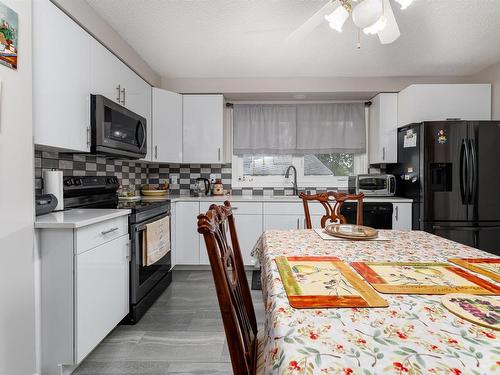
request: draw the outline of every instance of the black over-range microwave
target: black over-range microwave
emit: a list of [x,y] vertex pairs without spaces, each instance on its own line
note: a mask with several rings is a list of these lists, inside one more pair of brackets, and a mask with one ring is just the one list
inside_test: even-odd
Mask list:
[[119,158],[138,159],[145,157],[147,150],[147,134],[146,119],[115,102],[101,95],[91,95],[91,152],[97,154],[102,154],[112,156]]

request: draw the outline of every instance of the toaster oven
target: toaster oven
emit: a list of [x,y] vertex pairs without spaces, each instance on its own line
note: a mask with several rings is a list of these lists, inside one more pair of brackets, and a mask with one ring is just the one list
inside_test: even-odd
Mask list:
[[386,174],[366,174],[362,175],[357,175],[357,189],[358,193],[363,193],[367,196],[394,196],[396,188],[396,181],[394,175]]

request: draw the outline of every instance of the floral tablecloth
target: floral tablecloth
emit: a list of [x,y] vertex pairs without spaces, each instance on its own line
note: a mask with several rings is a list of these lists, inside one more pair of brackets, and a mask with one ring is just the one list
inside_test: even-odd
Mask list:
[[444,261],[451,257],[493,257],[489,254],[421,231],[382,231],[383,235],[389,237],[390,241],[351,242],[329,241],[322,240],[313,230],[295,230],[291,231],[268,231],[260,238],[261,244],[254,249],[262,267],[262,284],[264,301],[266,308],[266,342],[264,346],[265,368],[264,374],[487,374],[500,373],[500,333],[468,322],[450,313],[440,303],[440,296],[404,295],[383,295],[389,302],[389,308],[308,309],[296,310],[290,306],[274,260],[275,256],[324,255],[336,256],[347,262],[359,261]]

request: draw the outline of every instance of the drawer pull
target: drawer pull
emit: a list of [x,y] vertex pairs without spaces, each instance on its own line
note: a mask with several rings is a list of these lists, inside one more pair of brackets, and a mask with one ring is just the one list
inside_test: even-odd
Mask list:
[[106,235],[115,231],[119,229],[119,227],[115,227],[108,230],[104,231],[101,232],[102,235]]

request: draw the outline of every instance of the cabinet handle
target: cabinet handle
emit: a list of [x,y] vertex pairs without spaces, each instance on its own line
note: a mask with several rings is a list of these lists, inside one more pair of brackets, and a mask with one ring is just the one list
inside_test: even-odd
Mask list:
[[220,162],[221,158],[221,148],[218,148],[218,159]]
[[306,229],[306,220],[304,217],[303,222],[303,229]]
[[300,218],[297,218],[297,229],[299,229]]
[[87,140],[87,146],[90,147],[91,145],[91,130],[90,126],[87,126],[86,130]]
[[121,100],[121,85],[118,85],[116,88],[117,92],[117,96],[118,95],[116,99],[118,103],[119,102],[120,104]]
[[118,227],[115,227],[108,230],[104,231],[101,231],[101,234],[104,235],[111,233],[119,229]]
[[158,147],[159,146],[155,145],[155,158],[157,161],[158,157]]
[[123,96],[122,103],[125,107],[126,101],[126,90],[124,87],[121,91]]
[[382,154],[382,160],[385,161],[385,147],[383,147],[382,150],[383,151]]
[[131,259],[131,249],[130,242],[127,242],[127,253],[126,258],[129,262]]
[[398,220],[398,215],[399,217],[398,212],[399,214],[398,210],[398,206],[396,206],[395,209],[395,218],[397,222]]

